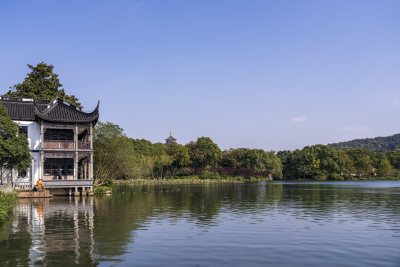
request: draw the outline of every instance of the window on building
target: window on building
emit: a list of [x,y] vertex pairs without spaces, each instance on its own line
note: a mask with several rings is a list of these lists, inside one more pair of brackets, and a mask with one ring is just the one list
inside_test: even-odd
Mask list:
[[18,177],[25,178],[27,175],[27,170],[22,170],[24,171],[18,171]]
[[74,135],[73,130],[63,129],[47,129],[44,135],[44,140],[49,141],[73,141],[74,139]]
[[44,174],[47,175],[53,175],[58,176],[59,172],[59,169],[61,169],[62,176],[67,175],[73,175],[74,173],[74,163],[72,158],[46,158],[44,164]]
[[26,126],[20,126],[19,129],[19,134],[25,134],[27,138],[28,136],[28,127]]

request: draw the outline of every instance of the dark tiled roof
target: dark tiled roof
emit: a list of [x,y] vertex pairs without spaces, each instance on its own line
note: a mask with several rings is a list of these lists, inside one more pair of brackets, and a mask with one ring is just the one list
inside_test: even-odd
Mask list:
[[[36,120],[35,113],[35,107],[33,101],[28,101],[5,99],[1,98],[0,103],[8,109],[8,114],[12,120],[21,120],[32,121]],[[37,106],[40,110],[44,110],[46,108],[47,104],[43,103],[37,104]]]
[[74,106],[69,104],[58,98],[51,101],[25,101],[0,98],[0,104],[4,105],[8,110],[10,118],[14,120],[24,120],[33,121],[39,118],[45,121],[55,122],[76,123],[82,123],[97,122],[99,115],[98,111],[99,107],[99,102],[94,111],[87,113],[80,110]]
[[177,139],[176,139],[171,135],[166,139],[164,140],[166,140],[166,144],[169,144],[176,143]]

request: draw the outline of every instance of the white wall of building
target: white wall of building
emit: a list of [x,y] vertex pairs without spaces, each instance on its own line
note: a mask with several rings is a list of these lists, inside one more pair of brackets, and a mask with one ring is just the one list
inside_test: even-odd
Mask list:
[[39,150],[41,149],[40,130],[40,125],[35,121],[13,121],[20,126],[28,126],[28,137],[29,147],[31,151],[32,160],[32,164],[30,168],[27,173],[28,174],[26,178],[22,179],[19,177],[16,178],[21,182],[31,182],[34,186],[40,177],[40,154]]
[[38,179],[43,177],[40,177],[40,152],[31,152],[32,160],[32,164],[31,169],[32,167],[32,185],[35,185]]
[[40,125],[35,121],[13,121],[16,123],[20,126],[27,126],[28,128],[28,137],[29,145],[31,150],[39,150],[41,145],[40,142]]

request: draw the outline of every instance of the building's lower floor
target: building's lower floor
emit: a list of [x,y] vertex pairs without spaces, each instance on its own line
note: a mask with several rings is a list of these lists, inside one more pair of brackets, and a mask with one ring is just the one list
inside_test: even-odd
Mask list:
[[65,194],[75,194],[75,192],[92,192],[93,186],[93,151],[45,151],[41,151],[31,152],[32,160],[31,166],[25,171],[8,170],[3,168],[0,172],[0,184],[4,184],[11,183],[15,189],[33,189],[40,179],[46,189],[56,192],[65,192]]

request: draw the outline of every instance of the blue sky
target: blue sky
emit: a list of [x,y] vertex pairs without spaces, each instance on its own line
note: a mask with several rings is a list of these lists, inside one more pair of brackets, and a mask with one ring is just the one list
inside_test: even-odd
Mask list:
[[359,138],[390,135],[400,132],[400,1],[373,0],[295,1],[220,0],[206,1],[119,1],[0,1],[0,93],[6,92],[10,86],[23,80],[28,72],[27,64],[36,64],[42,61],[53,65],[66,91],[77,96],[88,111],[94,108],[98,98],[101,102],[101,121],[109,121],[120,125],[129,137],[147,139],[153,142],[163,142],[171,130],[180,143],[184,144],[201,136],[211,137],[222,149],[243,147],[279,150],[301,148],[306,145],[335,142]]

